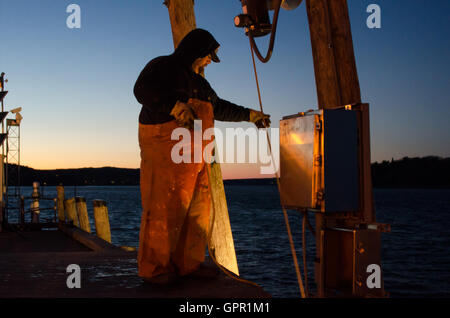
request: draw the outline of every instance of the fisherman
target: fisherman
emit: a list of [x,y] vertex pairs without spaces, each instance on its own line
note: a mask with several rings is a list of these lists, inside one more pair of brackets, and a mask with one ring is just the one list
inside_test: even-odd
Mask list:
[[171,157],[172,148],[180,141],[171,139],[172,131],[179,127],[186,127],[192,130],[194,119],[202,121],[202,129],[213,128],[214,120],[235,122],[246,121],[253,122],[259,127],[270,125],[270,116],[258,111],[240,106],[220,98],[201,75],[202,70],[213,61],[221,62],[217,55],[219,44],[207,30],[195,29],[186,35],[171,55],[158,57],[150,61],[141,72],[134,86],[134,95],[142,107],[139,117],[139,142],[141,153],[140,180],[141,197],[143,210],[140,230],[138,258],[138,275],[148,282],[155,283],[170,283],[179,276],[207,272],[209,268],[204,265],[211,201],[207,170],[208,166],[203,160],[199,163],[174,163]]

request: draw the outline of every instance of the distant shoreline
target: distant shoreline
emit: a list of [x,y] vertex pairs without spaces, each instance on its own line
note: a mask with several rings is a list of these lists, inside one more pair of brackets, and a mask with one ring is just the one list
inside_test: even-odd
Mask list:
[[[374,188],[402,188],[445,189],[450,188],[450,158],[443,158],[432,156],[417,158],[410,158],[406,157],[399,160],[395,160],[372,163],[372,182]],[[40,182],[42,185],[51,186],[62,184],[66,186],[98,186],[139,185],[139,169],[119,168],[110,167],[70,169],[40,170],[24,166],[20,166],[21,186],[31,186],[34,181]],[[224,185],[275,185],[277,181],[273,178],[263,178],[261,179],[232,179],[224,180]],[[12,166],[9,173],[13,173],[15,166]]]

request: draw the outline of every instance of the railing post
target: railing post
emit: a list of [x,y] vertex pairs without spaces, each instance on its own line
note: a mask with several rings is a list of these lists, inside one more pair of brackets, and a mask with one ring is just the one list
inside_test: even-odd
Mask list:
[[24,196],[21,196],[20,199],[20,223],[23,227],[25,223],[25,209]]
[[86,203],[86,201],[84,197],[77,197],[75,198],[76,204],[76,208],[80,225],[80,228],[86,232],[90,233],[91,232],[87,208]]
[[72,221],[74,226],[79,227],[79,223],[76,209],[75,198],[70,198],[66,200],[64,200],[64,206],[66,213],[67,211],[67,216],[69,221]]
[[40,210],[39,209],[39,196],[40,198],[39,189],[39,182],[33,182],[33,188],[32,197],[33,201],[30,206],[31,210],[32,219],[32,223],[39,223]]
[[105,201],[101,200],[93,200],[94,212],[95,224],[97,236],[106,241],[111,243],[111,235],[109,219],[107,206]]
[[66,218],[64,208],[64,198],[65,200],[64,188],[62,185],[58,185],[57,188],[57,209],[58,219],[60,222],[64,222]]

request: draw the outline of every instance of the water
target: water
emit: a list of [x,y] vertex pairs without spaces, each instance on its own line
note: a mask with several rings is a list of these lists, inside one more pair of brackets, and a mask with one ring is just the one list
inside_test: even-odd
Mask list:
[[[378,222],[391,224],[392,231],[382,235],[382,259],[385,287],[392,297],[450,297],[450,190],[392,189],[374,189],[374,197]],[[236,252],[241,276],[257,283],[275,297],[299,297],[299,292],[283,215],[280,208],[278,192],[276,186],[253,186],[227,185],[226,193]],[[139,186],[87,186],[85,187],[65,187],[67,198],[76,195],[85,197],[88,203],[88,211],[91,221],[91,227],[94,232],[92,199],[102,199],[108,202],[113,244],[124,246],[138,246],[138,238],[141,212]],[[289,218],[297,250],[299,262],[301,262],[301,216],[296,211],[289,211]],[[308,232],[307,238],[308,254],[309,281],[313,283],[313,269],[314,243],[312,235]],[[56,197],[56,187],[49,187],[44,190],[46,197]],[[31,187],[26,187],[21,190],[24,195],[31,195]],[[53,212],[43,212],[41,218],[52,218]],[[25,208],[29,207],[30,201],[26,200]],[[52,206],[53,202],[41,203]],[[14,221],[14,215],[10,215],[10,220]]]

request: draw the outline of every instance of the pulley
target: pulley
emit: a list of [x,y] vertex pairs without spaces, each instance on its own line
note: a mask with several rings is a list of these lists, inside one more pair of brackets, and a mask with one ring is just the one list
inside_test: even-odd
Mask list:
[[[302,0],[241,0],[243,13],[235,17],[234,22],[236,27],[241,27],[245,28],[245,33],[249,38],[250,44],[255,53],[260,61],[264,63],[268,62],[270,59],[273,51],[278,19],[280,8],[283,8],[287,10],[293,10],[301,4]],[[254,38],[264,36],[271,33],[269,45],[266,56],[262,56],[255,42]],[[273,25],[270,21],[269,10],[274,10],[273,19]]]
[[235,17],[234,22],[236,27],[241,27],[245,28],[246,35],[251,34],[251,36],[256,37],[264,36],[272,32],[272,26],[269,15],[269,10],[277,10],[278,6],[286,10],[292,10],[296,8],[301,4],[302,0],[281,0],[281,5],[279,0],[241,0],[243,13]]

